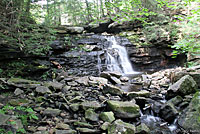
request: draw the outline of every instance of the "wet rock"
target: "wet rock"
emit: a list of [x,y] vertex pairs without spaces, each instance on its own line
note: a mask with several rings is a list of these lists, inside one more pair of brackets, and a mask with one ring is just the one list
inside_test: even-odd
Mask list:
[[183,77],[178,81],[168,88],[167,95],[166,97],[169,98],[171,98],[175,96],[176,95],[178,95],[183,96],[188,95],[192,93],[195,93],[197,90],[197,84],[191,76],[187,75]]
[[50,89],[47,87],[43,86],[39,86],[36,88],[36,92],[42,94],[51,93]]
[[120,79],[117,78],[113,76],[112,77],[111,75],[110,80],[113,84],[121,84],[121,83]]
[[200,71],[195,71],[197,72],[190,72],[189,75],[193,77],[193,78],[196,82],[198,86],[199,89],[200,87]]
[[108,127],[108,134],[117,134],[121,133],[126,134],[135,134],[136,129],[134,125],[127,123],[126,123],[121,120],[116,120],[112,125]]
[[127,96],[131,99],[135,98],[136,97],[150,97],[150,92],[145,90],[140,90],[142,91],[131,92],[127,93]]
[[115,120],[114,113],[112,112],[102,112],[100,115],[100,117],[103,121],[111,123],[112,122]]
[[54,116],[52,117],[58,116],[61,112],[61,110],[57,109],[48,108],[43,111],[43,115],[50,116]]
[[73,130],[60,130],[56,129],[55,134],[77,134],[77,131]]
[[16,90],[14,92],[15,95],[17,96],[25,93],[24,92],[24,91],[18,88],[16,88]]
[[167,102],[167,103],[162,106],[159,113],[160,117],[161,117],[167,121],[167,122],[172,123],[176,117],[179,113],[178,112],[172,103]]
[[43,131],[47,130],[47,127],[45,127],[41,126],[36,129],[39,131]]
[[111,76],[109,72],[101,72],[100,75],[100,77],[107,78],[105,79],[110,79]]
[[118,78],[119,78],[123,75],[119,72],[110,72],[110,75],[115,77]]
[[194,96],[191,102],[190,103],[187,111],[183,111],[180,118],[178,120],[179,125],[181,125],[184,129],[193,133],[199,133],[200,127],[199,114],[200,116],[200,94],[198,91]]
[[92,121],[96,121],[96,123],[99,119],[99,115],[95,113],[93,109],[89,109],[85,111],[85,118],[88,120]]
[[150,129],[143,123],[140,124],[140,125],[136,127],[136,133],[134,134],[150,134]]
[[107,84],[103,86],[103,92],[106,93],[110,93],[112,95],[117,95],[122,96],[123,95],[123,91],[118,87],[110,84]]
[[140,117],[140,112],[139,114],[140,109],[139,106],[134,103],[126,101],[127,102],[117,101],[113,101],[109,100],[108,102],[107,100],[108,106],[108,108],[114,112],[117,117],[122,118],[135,118]]
[[89,134],[93,134],[100,133],[100,131],[98,130],[86,128],[76,128],[76,130],[77,130],[81,133]]
[[96,101],[86,101],[84,102],[83,102],[80,104],[83,109],[86,110],[91,108],[92,109],[97,109],[101,107],[101,105]]

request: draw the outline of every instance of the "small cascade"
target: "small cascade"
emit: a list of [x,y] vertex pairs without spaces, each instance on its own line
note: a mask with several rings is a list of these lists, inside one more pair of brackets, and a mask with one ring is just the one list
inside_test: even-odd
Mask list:
[[120,45],[119,44],[116,40],[117,39],[113,36],[108,36],[110,37],[106,37],[107,41],[111,42],[111,46],[108,47],[107,52],[107,61],[106,59],[107,69],[110,71],[115,71],[125,74],[134,74],[138,73],[134,71],[128,57],[128,55],[125,47]]

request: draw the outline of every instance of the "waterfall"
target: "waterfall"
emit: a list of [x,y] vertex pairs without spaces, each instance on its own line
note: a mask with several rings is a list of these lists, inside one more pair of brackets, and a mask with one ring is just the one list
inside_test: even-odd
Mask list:
[[106,59],[107,69],[110,71],[115,71],[125,74],[133,74],[138,73],[134,71],[128,57],[128,55],[125,47],[120,45],[116,40],[117,39],[113,36],[108,36],[110,37],[106,37],[107,41],[109,41],[111,44],[112,45],[108,47],[107,52],[107,61]]

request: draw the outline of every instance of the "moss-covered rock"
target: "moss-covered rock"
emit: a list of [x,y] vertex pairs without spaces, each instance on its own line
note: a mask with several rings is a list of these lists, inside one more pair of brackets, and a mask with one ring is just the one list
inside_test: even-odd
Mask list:
[[149,97],[150,96],[150,92],[145,90],[141,90],[141,91],[136,92],[138,91],[132,92],[127,93],[128,97],[131,99],[137,97]]
[[191,132],[198,133],[199,133],[200,127],[200,94],[198,91],[194,96],[192,100],[189,105],[188,109],[185,114],[185,111],[182,112],[181,116],[178,120],[178,123],[185,129]]
[[112,112],[102,112],[100,115],[100,117],[103,121],[107,122],[111,122],[110,123],[115,120],[114,113]]
[[187,75],[183,77],[175,83],[168,88],[167,94],[167,98],[174,97],[176,95],[178,95],[183,96],[188,95],[192,93],[195,93],[197,90],[197,84],[194,80],[190,75]]
[[140,112],[139,114],[140,109],[139,106],[132,102],[127,102],[129,101],[124,102],[120,101],[114,101],[110,100],[106,103],[108,103],[108,108],[114,112],[117,117],[122,118],[135,118],[140,117]]
[[85,117],[87,120],[94,121],[98,121],[99,119],[99,115],[96,113],[95,113],[93,109],[89,109],[85,111]]
[[118,133],[123,134],[135,134],[136,129],[134,125],[124,122],[121,120],[116,120],[113,124],[108,127],[108,134],[120,134]]
[[143,123],[140,124],[140,125],[136,127],[136,133],[134,134],[149,134],[150,133],[150,129]]

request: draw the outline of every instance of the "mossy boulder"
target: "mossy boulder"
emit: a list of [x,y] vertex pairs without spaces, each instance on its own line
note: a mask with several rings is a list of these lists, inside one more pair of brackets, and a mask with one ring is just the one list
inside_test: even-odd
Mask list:
[[191,131],[189,132],[199,133],[200,127],[200,94],[198,91],[194,96],[191,102],[190,103],[187,111],[183,111],[183,113],[182,113],[180,118],[178,119],[178,123],[186,130]]
[[113,124],[108,127],[108,132],[107,130],[108,134],[120,134],[118,133],[123,134],[135,134],[136,129],[134,125],[124,122],[121,120],[116,120]]
[[85,111],[85,117],[87,120],[94,121],[98,121],[99,119],[99,115],[96,113],[95,112],[93,109],[89,109]]
[[168,88],[167,94],[167,98],[171,98],[175,96],[176,95],[184,96],[187,95],[194,93],[197,91],[197,84],[194,80],[190,75],[186,75],[183,77],[175,83]]
[[114,101],[110,100],[106,103],[108,103],[108,108],[115,113],[116,116],[120,118],[135,118],[140,117],[140,112],[139,114],[140,109],[138,105],[132,102],[124,101],[126,102],[118,101]]
[[11,78],[7,81],[8,85],[16,86],[15,87],[30,88],[34,88],[38,86],[39,85],[41,85],[41,82],[30,80],[19,78]]

